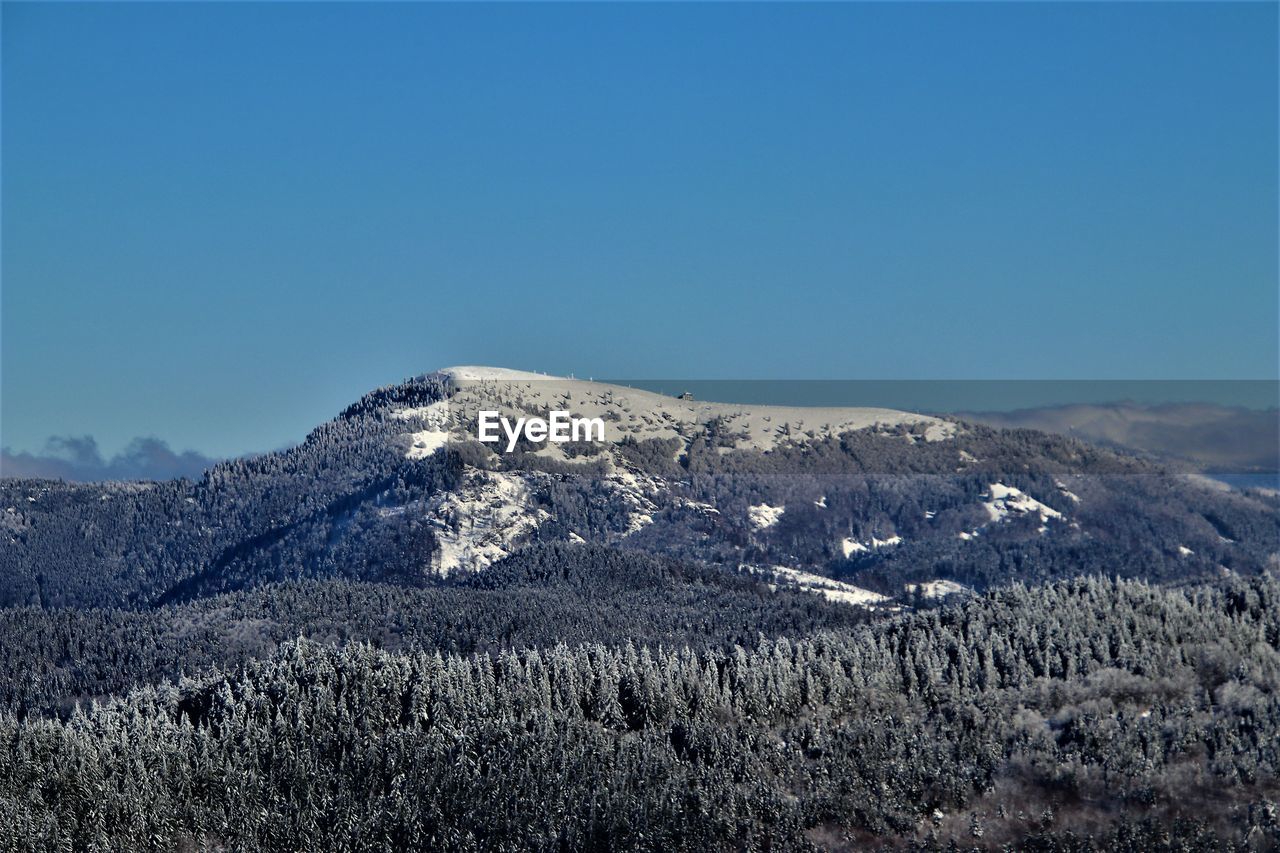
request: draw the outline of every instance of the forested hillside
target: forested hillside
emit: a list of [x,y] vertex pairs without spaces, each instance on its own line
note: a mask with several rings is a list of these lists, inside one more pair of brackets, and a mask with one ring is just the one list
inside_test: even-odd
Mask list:
[[530,547],[495,565],[489,572],[428,589],[344,581],[295,581],[150,609],[0,608],[0,708],[22,716],[67,714],[75,703],[213,667],[230,668],[272,653],[279,643],[301,636],[336,645],[361,641],[386,650],[496,653],[506,649],[584,642],[720,649],[756,643],[761,636],[799,638],[821,629],[846,630],[871,618],[869,613],[799,591],[771,590],[759,579],[687,563],[587,545]]
[[[72,484],[43,480],[0,480],[0,850],[806,850],[811,849],[1248,850],[1280,847],[1280,501],[1273,492],[1217,490],[1179,470],[1062,437],[883,410],[756,408],[693,402],[576,380],[503,380],[465,368],[375,390],[288,450],[219,464],[195,482]],[[523,443],[506,455],[470,438],[481,405],[537,414],[554,405],[601,415],[615,432],[606,441],[566,449]]]
[[[372,392],[290,450],[218,464],[197,482],[79,484],[26,480],[0,480],[0,605],[146,608],[288,580],[329,578],[430,586],[451,573],[480,571],[526,543],[590,541],[736,568],[742,565],[804,569],[899,599],[908,585],[945,578],[972,588],[1100,573],[1167,581],[1264,570],[1280,553],[1280,500],[1273,493],[1215,491],[1177,471],[1045,433],[938,422],[879,423],[896,412],[833,409],[827,420],[870,424],[840,432],[795,429],[782,419],[802,410],[716,408],[671,414],[654,394],[631,400],[610,385],[562,382],[540,392],[538,382],[460,385],[452,374],[440,372]],[[450,405],[460,412],[505,401],[512,405],[592,405],[612,417],[617,439],[569,458],[526,447],[506,456],[472,441],[466,428],[430,453],[415,449],[415,429],[433,406]]]
[[1185,850],[1264,848],[1280,843],[1276,770],[1280,760],[1280,587],[1263,580],[1169,591],[1139,583],[1080,580],[1036,588],[1015,586],[956,608],[900,617],[871,626],[726,650],[561,644],[484,656],[380,652],[362,644],[337,649],[301,639],[239,672],[209,674],[131,693],[59,721],[0,716],[0,822],[6,849],[348,849],[770,849],[967,848]]

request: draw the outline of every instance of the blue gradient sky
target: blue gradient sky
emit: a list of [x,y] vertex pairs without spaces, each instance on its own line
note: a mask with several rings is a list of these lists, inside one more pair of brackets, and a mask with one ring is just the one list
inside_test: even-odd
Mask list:
[[582,375],[768,378],[1272,378],[1277,374],[1277,8],[1275,4],[651,5],[25,5],[3,4],[3,444],[37,450],[51,434],[93,434],[108,454],[140,434],[221,456],[290,443],[369,388],[447,364],[485,363]]

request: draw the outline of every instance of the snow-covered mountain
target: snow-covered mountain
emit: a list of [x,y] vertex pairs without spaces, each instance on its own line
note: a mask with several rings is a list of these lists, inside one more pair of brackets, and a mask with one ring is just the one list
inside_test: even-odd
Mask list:
[[[691,560],[849,604],[889,609],[924,598],[1010,582],[1098,572],[1165,580],[1213,573],[1262,571],[1279,558],[1280,514],[1273,496],[1218,491],[1154,464],[1037,431],[1005,430],[887,409],[780,407],[690,400],[617,385],[494,368],[454,367],[371,392],[288,451],[219,464],[197,482],[74,485],[28,479],[0,485],[0,533],[7,539],[0,563],[0,599],[5,603],[142,605],[197,597],[289,578],[338,576],[427,586],[482,572],[528,544],[591,544]],[[478,441],[481,412],[495,412],[512,422],[562,413],[603,424],[603,439],[559,443],[522,438],[513,446]]]

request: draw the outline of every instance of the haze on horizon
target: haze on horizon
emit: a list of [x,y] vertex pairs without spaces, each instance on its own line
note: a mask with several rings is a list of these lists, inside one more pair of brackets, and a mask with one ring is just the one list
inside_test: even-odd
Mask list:
[[49,436],[92,436],[103,467],[160,449],[130,441],[152,435],[212,457],[288,445],[370,388],[451,364],[496,364],[563,374],[751,379],[1277,379],[1277,8],[1274,4],[638,5],[3,4],[1,444],[15,453],[39,454]]

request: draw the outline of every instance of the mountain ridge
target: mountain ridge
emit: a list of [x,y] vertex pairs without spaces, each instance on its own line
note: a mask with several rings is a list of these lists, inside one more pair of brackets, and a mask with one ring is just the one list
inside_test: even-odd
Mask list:
[[[1214,493],[1171,469],[1067,438],[876,409],[796,410],[683,400],[587,381],[464,366],[430,373],[371,391],[288,450],[219,463],[197,481],[72,486],[44,481],[5,481],[0,487],[0,529],[6,537],[0,601],[11,604],[104,602],[141,608],[290,579],[331,577],[430,586],[457,572],[478,571],[530,544],[583,542],[699,561],[731,571],[763,572],[787,587],[806,577],[826,578],[884,599],[906,601],[909,588],[970,588],[1096,572],[1162,579],[1265,570],[1277,549],[1277,503],[1262,496]],[[482,404],[531,411],[555,405],[611,417],[615,440],[570,453],[524,445],[511,455],[495,453],[458,429],[432,453],[413,454],[418,412],[445,403],[465,420]],[[807,588],[828,597],[843,590],[814,580]]]

